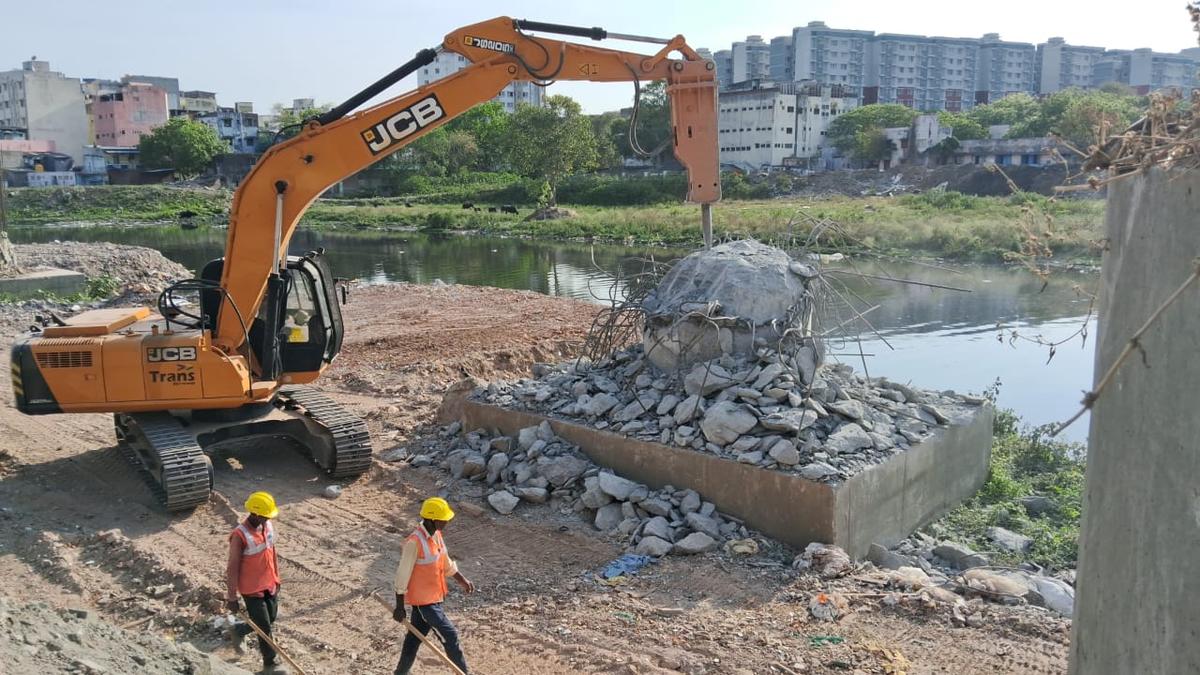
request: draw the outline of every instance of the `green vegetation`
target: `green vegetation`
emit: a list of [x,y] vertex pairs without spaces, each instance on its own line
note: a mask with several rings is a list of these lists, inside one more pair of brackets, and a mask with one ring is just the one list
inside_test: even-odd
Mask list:
[[894,145],[884,137],[883,130],[887,128],[909,126],[917,116],[918,112],[904,105],[894,104],[870,104],[844,113],[830,124],[828,131],[828,139],[833,146],[843,153],[866,163],[876,162],[890,156]]
[[[1080,444],[1049,439],[1047,427],[1018,429],[1019,420],[1011,410],[998,410],[995,420],[991,460],[988,478],[976,496],[927,529],[936,537],[958,541],[979,550],[997,549],[987,538],[988,527],[999,526],[1032,538],[1033,544],[1027,558],[1038,564],[1058,568],[1073,567],[1076,562],[1085,467],[1085,448]],[[1052,506],[1048,512],[1036,516],[1029,514],[1019,499],[1033,495],[1047,497]],[[1012,564],[1024,559],[1017,554],[999,553],[990,555],[994,564]]]
[[[1067,258],[1094,257],[1090,242],[1100,237],[1104,203],[1097,200],[1055,200],[1026,192],[1009,197],[976,197],[945,190],[898,197],[768,198],[772,191],[789,188],[766,181],[752,183],[736,173],[723,177],[725,200],[713,208],[717,234],[775,240],[786,236],[807,236],[810,217],[839,222],[851,239],[825,242],[827,250],[851,250],[862,245],[885,251],[905,251],[962,260],[998,261],[1018,251],[1028,233],[1022,224],[1052,215],[1056,256]],[[464,173],[458,176],[421,180],[428,193],[408,207],[400,198],[320,199],[306,213],[302,225],[317,228],[403,227],[447,231],[469,231],[546,238],[582,238],[638,244],[696,245],[700,240],[697,206],[681,202],[685,189],[681,176],[628,179],[577,175],[560,184],[557,198],[577,212],[577,217],[528,223],[529,204],[536,201],[542,182],[506,174]],[[101,187],[16,190],[12,202],[12,221],[17,224],[75,221],[174,221],[189,210],[202,220],[216,221],[227,212],[230,192],[157,186],[105,186]],[[520,204],[520,215],[486,211],[486,205]],[[472,201],[482,210],[462,209],[463,201]]]
[[14,191],[9,203],[11,223],[20,224],[79,221],[94,222],[117,221],[151,221],[174,220],[189,212],[199,219],[213,219],[227,213],[232,193],[225,190],[209,190],[152,186],[93,186],[85,187],[22,189]]
[[[583,116],[579,104],[566,96],[555,95],[545,98],[545,106],[521,106],[512,114],[507,135],[503,146],[509,163],[520,175],[542,181],[549,187],[539,192],[539,205],[557,205],[556,192],[559,185],[567,176],[597,169],[596,139],[590,121]],[[547,193],[543,199],[542,191]]]
[[177,175],[184,178],[198,175],[210,166],[214,157],[229,150],[227,144],[221,140],[215,131],[207,125],[184,117],[175,117],[142,138],[138,147],[141,165],[149,169],[174,169]]
[[[827,249],[848,250],[862,244],[887,251],[908,251],[964,260],[1000,261],[1008,254],[1017,252],[1024,233],[1020,221],[1030,206],[1052,215],[1060,238],[1054,244],[1061,257],[1091,256],[1090,241],[1099,236],[1104,204],[1098,201],[1055,201],[1041,196],[1024,194],[1007,198],[974,197],[952,192],[936,191],[894,199],[885,197],[724,201],[714,207],[714,225],[720,235],[756,237],[768,241],[789,236],[788,222],[795,219],[790,235],[806,237],[811,227],[804,215],[839,222],[852,240],[827,242]],[[548,238],[582,238],[642,244],[697,244],[700,238],[697,206],[675,202],[629,207],[603,207],[572,204],[576,217],[550,221],[526,222],[527,211],[517,216],[464,209],[458,204],[416,204],[406,208],[401,200],[322,200],[312,206],[303,222],[310,227],[425,226],[432,214],[442,214],[436,221],[438,229]]]

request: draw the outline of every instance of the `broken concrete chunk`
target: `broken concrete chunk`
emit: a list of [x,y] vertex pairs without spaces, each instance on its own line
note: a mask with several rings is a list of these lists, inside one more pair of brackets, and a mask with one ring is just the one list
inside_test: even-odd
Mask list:
[[587,461],[569,455],[554,457],[540,457],[537,461],[537,469],[554,487],[562,487],[579,478],[590,467]]
[[846,417],[856,421],[863,420],[866,414],[866,408],[862,402],[853,399],[842,401],[838,401],[828,404],[828,408]]
[[839,475],[839,471],[832,466],[824,462],[814,462],[804,466],[800,471],[801,476],[809,480],[817,481],[826,478]]
[[624,519],[620,504],[612,503],[601,507],[597,509],[594,521],[594,525],[599,531],[608,532],[616,528]]
[[606,393],[601,393],[594,396],[581,396],[577,401],[577,405],[579,409],[583,414],[594,417],[603,415],[615,406],[619,404],[619,400],[613,395]]
[[518,434],[518,449],[522,451],[528,451],[534,442],[538,440],[538,427],[534,426],[521,429]]
[[755,426],[759,420],[743,406],[729,401],[715,404],[706,411],[700,426],[707,440],[723,445],[732,443]]
[[838,428],[826,441],[825,447],[829,451],[837,454],[850,453],[863,448],[873,447],[874,441],[863,428],[856,423],[847,423]]
[[672,506],[669,502],[659,498],[649,498],[641,501],[638,506],[649,514],[666,517],[670,515]]
[[687,394],[705,396],[738,383],[727,370],[718,364],[696,364],[684,379],[684,389]]
[[510,491],[521,500],[533,503],[545,503],[548,499],[548,491],[542,487],[516,487]]
[[496,511],[503,515],[511,514],[519,503],[519,498],[507,491],[498,491],[488,496],[487,501]]
[[674,545],[672,552],[676,554],[685,555],[693,555],[702,553],[716,549],[716,540],[712,537],[702,532],[693,532],[685,537]]
[[622,501],[626,501],[638,486],[635,482],[605,471],[603,471],[596,476],[599,489],[616,500]]
[[792,442],[786,439],[780,439],[771,448],[768,452],[769,456],[781,465],[788,466],[794,466],[800,462],[800,454]]
[[684,521],[687,527],[695,531],[704,533],[715,539],[721,539],[720,526],[716,519],[702,515],[698,512],[693,512],[686,515]]
[[634,552],[639,555],[646,555],[654,557],[661,557],[670,553],[673,547],[672,543],[659,537],[652,536],[642,537]]
[[657,415],[661,416],[666,415],[672,412],[681,400],[679,397],[673,394],[666,394],[659,402],[655,411]]
[[1002,527],[990,527],[987,531],[987,536],[1001,548],[1007,551],[1015,553],[1025,553],[1032,547],[1033,539],[1029,537],[1016,533]]
[[671,529],[668,520],[661,516],[655,516],[646,521],[642,531],[643,536],[654,536],[669,541],[672,539],[671,534]]
[[700,509],[702,501],[700,496],[695,490],[687,490],[685,495],[682,499],[678,509],[685,515],[698,511]]

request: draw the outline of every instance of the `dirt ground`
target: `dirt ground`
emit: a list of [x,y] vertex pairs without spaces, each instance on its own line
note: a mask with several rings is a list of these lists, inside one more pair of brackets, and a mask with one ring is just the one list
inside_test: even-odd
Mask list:
[[[1032,608],[973,603],[977,616],[961,626],[948,608],[927,609],[912,601],[886,607],[882,592],[846,581],[828,582],[792,571],[787,564],[795,553],[769,545],[761,555],[733,560],[723,555],[665,559],[616,586],[597,581],[596,572],[623,552],[620,542],[604,538],[572,513],[528,505],[507,518],[483,509],[479,485],[453,481],[441,470],[380,462],[333,501],[320,496],[329,481],[293,447],[277,443],[234,449],[218,458],[214,499],[189,514],[167,515],[115,449],[111,418],[103,415],[23,417],[12,408],[8,380],[0,388],[0,594],[13,600],[92,609],[109,622],[189,643],[253,670],[257,655],[237,656],[211,625],[220,608],[226,539],[246,494],[257,489],[272,491],[283,507],[277,528],[283,586],[277,636],[309,673],[388,673],[395,666],[400,629],[390,618],[391,581],[403,537],[415,526],[419,502],[443,489],[461,513],[446,533],[449,549],[479,589],[473,596],[452,593],[446,608],[461,630],[472,673],[506,673],[1058,673],[1066,670],[1069,624]],[[348,335],[342,356],[319,385],[369,419],[378,451],[441,442],[432,419],[442,388],[468,374],[483,378],[521,375],[534,362],[566,358],[580,345],[595,306],[533,294],[477,288],[396,285],[355,292],[347,309]],[[834,623],[807,619],[810,595],[835,588],[846,594],[850,611]],[[425,650],[418,672],[448,672]]]

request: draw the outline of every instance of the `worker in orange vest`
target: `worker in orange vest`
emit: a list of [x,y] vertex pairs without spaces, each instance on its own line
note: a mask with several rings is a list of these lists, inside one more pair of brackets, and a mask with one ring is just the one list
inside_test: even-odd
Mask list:
[[[422,521],[404,543],[394,581],[396,607],[393,613],[394,620],[403,624],[407,619],[405,605],[412,606],[412,626],[424,636],[432,629],[443,644],[446,654],[464,673],[468,672],[456,629],[444,612],[442,603],[448,591],[446,579],[452,576],[466,594],[474,591],[474,584],[462,574],[449,556],[441,532],[455,515],[446,501],[438,496],[424,500],[420,513]],[[395,675],[408,675],[414,662],[421,643],[417,636],[407,633],[403,645],[400,659],[395,670]]]
[[[244,505],[249,514],[230,534],[226,574],[227,588],[226,600],[228,611],[236,613],[239,608],[238,595],[244,601],[249,619],[269,636],[276,619],[280,584],[275,547],[275,532],[271,522],[279,513],[273,495],[260,491],[250,495]],[[261,638],[259,644],[266,672],[271,672],[280,667],[275,663],[276,651]],[[244,639],[253,629],[244,622],[233,626],[233,639],[239,652]]]

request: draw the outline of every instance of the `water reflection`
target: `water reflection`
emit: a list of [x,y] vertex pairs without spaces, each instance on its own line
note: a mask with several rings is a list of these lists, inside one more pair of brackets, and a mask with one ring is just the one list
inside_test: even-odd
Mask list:
[[[823,313],[823,326],[833,326],[853,317],[851,306],[860,310],[879,304],[867,317],[872,327],[859,324],[855,339],[842,339],[829,345],[836,358],[861,366],[859,337],[869,373],[934,388],[979,392],[999,377],[1002,382],[1000,404],[1014,408],[1031,424],[1061,421],[1073,413],[1082,391],[1090,387],[1093,365],[1091,340],[1082,348],[1078,340],[1062,347],[1048,365],[1046,349],[1021,340],[1012,345],[997,340],[997,324],[1052,340],[1072,334],[1087,313],[1088,301],[1075,292],[1074,286],[1093,287],[1095,275],[1082,272],[1057,272],[1048,286],[1021,268],[996,266],[956,266],[951,270],[910,263],[843,262],[831,265],[828,277],[835,292]],[[443,282],[521,289],[596,301],[622,291],[612,275],[639,272],[646,258],[668,261],[687,253],[677,249],[653,249],[489,237],[437,236],[420,233],[354,233],[299,230],[292,239],[291,251],[298,253],[318,247],[327,248],[335,274],[371,283],[398,281],[421,283]],[[193,270],[221,254],[226,240],[224,229],[183,230],[163,227],[104,227],[61,229],[43,227],[11,230],[14,242],[65,240],[117,242],[153,247]],[[865,278],[856,275],[899,278],[967,289],[966,293]],[[1066,434],[1073,440],[1085,440],[1088,420],[1082,419]],[[1095,318],[1088,327],[1094,336]]]

